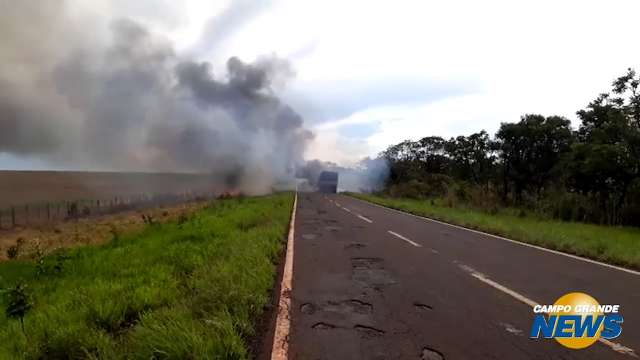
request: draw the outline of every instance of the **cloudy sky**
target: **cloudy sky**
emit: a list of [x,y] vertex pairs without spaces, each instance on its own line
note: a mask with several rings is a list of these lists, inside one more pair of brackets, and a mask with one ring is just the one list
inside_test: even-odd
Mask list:
[[[531,112],[562,115],[576,121],[575,113],[601,92],[608,90],[612,80],[630,67],[640,68],[640,49],[637,45],[639,2],[635,0],[587,1],[522,1],[470,0],[436,1],[255,0],[233,1],[192,0],[182,1],[157,0],[74,0],[71,7],[78,18],[90,25],[88,31],[100,32],[113,19],[126,17],[141,23],[172,40],[177,52],[184,56],[212,63],[214,69],[233,55],[249,62],[261,56],[274,54],[290,61],[296,76],[274,88],[305,120],[306,127],[316,132],[315,140],[308,146],[305,157],[334,161],[347,165],[405,139],[416,139],[429,135],[451,136],[485,130],[494,133],[501,122],[517,121],[520,115]],[[0,154],[0,168],[38,168],[51,166],[38,160]]]

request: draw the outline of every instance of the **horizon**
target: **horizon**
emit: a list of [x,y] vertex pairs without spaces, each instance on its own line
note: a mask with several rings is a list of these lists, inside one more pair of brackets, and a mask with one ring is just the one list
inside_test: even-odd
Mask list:
[[[118,19],[128,19],[145,27],[149,32],[170,41],[177,56],[210,63],[214,77],[219,78],[225,62],[234,56],[247,63],[272,55],[289,63],[291,72],[274,80],[269,89],[301,116],[304,128],[314,133],[314,138],[305,145],[303,156],[306,161],[316,159],[350,167],[365,157],[374,157],[389,146],[404,140],[415,140],[427,136],[455,137],[485,130],[493,137],[501,122],[517,122],[523,114],[557,115],[571,119],[573,129],[580,125],[575,113],[608,88],[613,80],[640,62],[640,49],[627,45],[633,42],[633,16],[640,8],[638,2],[618,0],[615,6],[603,6],[594,1],[557,4],[549,1],[526,4],[498,1],[479,4],[469,1],[457,1],[453,4],[400,2],[371,4],[357,1],[346,4],[336,1],[318,4],[285,0],[263,1],[226,1],[215,3],[193,0],[179,4],[144,2],[133,5],[123,1],[94,0],[90,2],[66,1],[66,16],[87,32],[78,42],[93,38],[108,44],[109,30]],[[1,147],[0,168],[9,170],[128,171],[119,162],[105,163]],[[605,51],[589,51],[603,42],[616,50],[616,57]],[[61,48],[51,53],[62,57],[70,51]]]

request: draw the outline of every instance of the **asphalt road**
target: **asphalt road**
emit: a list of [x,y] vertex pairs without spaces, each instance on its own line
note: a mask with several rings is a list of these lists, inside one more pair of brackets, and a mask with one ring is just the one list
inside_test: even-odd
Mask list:
[[[635,359],[630,349],[640,350],[640,275],[548,252],[393,211],[345,196],[300,192],[295,225],[295,241],[289,359]],[[526,301],[552,305],[559,296],[575,291],[587,292],[600,302],[620,304],[625,321],[622,335],[613,341],[629,349],[599,342],[586,349],[574,350],[565,348],[552,339],[529,339],[534,314]]]

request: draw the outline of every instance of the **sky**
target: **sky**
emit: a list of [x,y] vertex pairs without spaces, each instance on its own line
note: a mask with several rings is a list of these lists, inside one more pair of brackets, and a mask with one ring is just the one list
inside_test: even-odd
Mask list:
[[[272,89],[304,118],[305,127],[313,131],[315,138],[307,147],[304,157],[352,165],[365,156],[374,156],[388,146],[404,140],[436,135],[448,137],[486,130],[493,135],[502,122],[515,122],[525,113],[566,116],[578,125],[575,112],[584,107],[600,93],[609,90],[611,82],[631,67],[640,68],[640,48],[637,44],[639,2],[635,0],[587,1],[477,1],[469,0],[437,1],[253,0],[231,1],[192,0],[181,1],[159,0],[69,0],[73,12],[87,24],[88,31],[101,32],[114,19],[129,17],[173,41],[176,52],[184,56],[212,63],[214,69],[233,55],[249,62],[261,57],[274,55],[289,60],[295,75]],[[0,154],[0,168],[45,168],[53,166],[37,159]]]

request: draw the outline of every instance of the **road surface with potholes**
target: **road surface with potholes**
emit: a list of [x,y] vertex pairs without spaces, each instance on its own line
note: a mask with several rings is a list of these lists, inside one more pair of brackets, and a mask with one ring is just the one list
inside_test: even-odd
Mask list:
[[[294,359],[634,359],[633,349],[640,349],[640,274],[543,250],[390,210],[346,196],[300,192],[295,223],[295,236],[288,358]],[[529,339],[533,318],[531,303],[551,304],[562,295],[575,291],[587,292],[602,304],[620,304],[625,319],[621,336],[609,343],[599,341],[587,349],[573,350],[565,348],[552,339]]]

